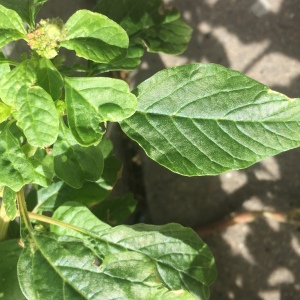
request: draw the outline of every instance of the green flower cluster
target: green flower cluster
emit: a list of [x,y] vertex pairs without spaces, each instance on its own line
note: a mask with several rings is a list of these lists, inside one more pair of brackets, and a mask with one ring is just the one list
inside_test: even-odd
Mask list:
[[66,30],[63,21],[59,18],[54,18],[52,19],[41,20],[33,31],[29,32],[26,36],[28,43],[32,50],[36,51],[39,55],[48,59],[51,59],[58,55],[59,43],[65,39],[66,35]]

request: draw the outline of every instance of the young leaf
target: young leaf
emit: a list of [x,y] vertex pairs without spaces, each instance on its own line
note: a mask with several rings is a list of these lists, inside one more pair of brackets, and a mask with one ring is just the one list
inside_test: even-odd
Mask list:
[[139,143],[150,157],[162,165],[177,173],[189,176],[218,174],[228,170],[245,168],[265,158],[289,149],[300,146],[299,126],[300,116],[300,99],[292,99],[271,90],[262,84],[238,72],[216,65],[190,64],[161,71],[137,87],[134,92],[138,98],[139,107],[133,116],[121,122],[122,129],[128,136]]
[[208,287],[214,281],[216,274],[216,270],[213,257],[208,248],[195,232],[190,229],[177,224],[170,224],[162,226],[139,224],[131,226],[119,226],[111,228],[106,224],[97,219],[87,208],[75,203],[67,203],[56,210],[53,217],[79,228],[72,230],[61,227],[51,226],[51,230],[56,233],[62,235],[68,235],[81,238],[87,246],[91,248],[99,258],[103,259],[113,253],[119,255],[125,251],[130,252],[137,252],[145,255],[150,258],[154,263],[155,268],[154,270],[162,284],[172,290],[185,290],[193,294],[196,299],[209,299],[209,291]]
[[175,8],[169,9],[164,9],[162,0],[146,0],[142,1],[130,0],[124,0],[121,2],[117,0],[100,0],[95,8],[96,11],[105,15],[119,24],[124,28],[129,36],[140,37],[146,44],[150,52],[164,52],[170,54],[178,54],[184,51],[191,37],[192,29],[184,22],[180,18],[180,14]]
[[34,21],[36,16],[38,12],[41,7],[47,0],[0,0],[0,4],[9,9],[13,10],[18,13],[18,14],[29,26],[34,27]]
[[54,100],[58,100],[60,97],[62,93],[63,84],[63,80],[61,75],[50,60],[48,59],[42,58],[37,61],[36,66],[36,72],[37,80],[36,84],[43,88],[52,98]]
[[55,174],[73,188],[81,188],[85,181],[97,181],[100,177],[103,171],[103,156],[101,151],[101,147],[97,146],[81,147],[76,141],[70,131],[62,121],[60,127],[59,135],[53,149],[54,155],[54,166]]
[[[20,257],[18,264],[18,274],[20,285],[26,297],[31,300],[46,299],[50,294],[52,299],[87,299],[91,300],[104,299],[109,300],[118,299],[193,299],[190,294],[179,291],[179,295],[173,294],[174,298],[169,297],[170,291],[159,281],[154,270],[154,263],[148,256],[135,252],[125,252],[109,255],[103,259],[100,266],[98,266],[98,260],[93,251],[84,245],[81,240],[67,236],[61,237],[54,234],[38,232],[32,232],[30,236],[25,240],[25,248]],[[184,297],[186,298],[180,298],[180,292]]]
[[19,16],[14,10],[8,9],[1,5],[1,1],[0,4],[0,48],[1,48],[9,42],[23,38],[26,33],[23,23],[20,17]]
[[65,25],[67,30],[67,35],[66,40],[61,42],[60,45],[70,50],[75,50],[77,56],[97,62],[102,63],[109,63],[120,60],[126,57],[129,40],[125,31],[117,24],[105,16],[85,10],[79,10],[69,18]]
[[6,186],[5,188],[4,186],[3,197],[3,201],[2,199],[5,209],[5,211],[8,217],[12,220],[14,220],[17,214],[16,200],[17,196],[16,192]]
[[99,142],[104,132],[99,128],[99,123],[110,121],[120,121],[130,116],[135,112],[137,105],[136,97],[130,93],[128,85],[122,80],[100,77],[96,78],[65,78],[66,99],[66,103],[69,126],[74,136],[79,143],[86,146],[94,144]]
[[12,135],[7,127],[0,133],[0,155],[1,159],[0,162],[0,185],[4,185],[8,187],[17,192],[26,184],[32,181],[33,177],[33,171],[31,163],[23,153],[21,149],[20,145],[17,139]]
[[18,240],[14,239],[15,240],[11,240],[5,241],[0,243],[0,283],[1,281],[0,288],[0,299],[3,300],[13,299],[24,300],[27,298],[23,295],[19,286],[17,275],[17,263],[22,249],[18,243]]

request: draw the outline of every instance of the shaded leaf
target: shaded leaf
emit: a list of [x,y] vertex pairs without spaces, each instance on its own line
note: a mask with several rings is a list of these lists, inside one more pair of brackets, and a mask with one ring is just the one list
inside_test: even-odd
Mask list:
[[126,221],[136,208],[137,202],[134,198],[132,194],[128,194],[118,198],[106,199],[102,201],[91,209],[93,213],[101,220],[106,223],[112,226],[121,225]]
[[103,156],[101,151],[101,147],[97,146],[82,147],[77,143],[69,129],[61,122],[59,135],[53,149],[54,153],[54,166],[55,174],[73,188],[81,188],[85,181],[97,181],[100,177],[103,171]]
[[66,184],[62,181],[52,183],[49,187],[42,188],[37,191],[36,206],[32,208],[33,212],[41,213],[45,211],[48,212],[56,210],[59,206],[63,205],[66,201],[75,201],[87,206],[94,204],[103,200],[109,195],[110,191],[103,188],[98,184],[94,182],[84,182],[81,188],[75,189]]
[[34,26],[34,21],[36,16],[38,12],[41,7],[47,0],[0,0],[0,4],[4,6],[9,9],[13,10],[18,13],[19,16],[32,27]]
[[0,185],[5,185],[7,186],[16,192],[20,190],[24,185],[32,181],[33,177],[33,172],[32,167],[30,162],[22,152],[20,145],[17,139],[12,135],[7,127],[0,133],[0,158],[1,156],[0,165]]
[[10,72],[10,67],[8,63],[7,64],[6,59],[4,55],[0,49],[0,78],[7,73]]
[[23,38],[26,33],[23,23],[21,19],[17,13],[13,10],[7,8],[1,5],[1,1],[0,4],[0,48],[1,48],[9,42]]
[[102,63],[109,63],[120,60],[126,57],[129,40],[125,31],[117,24],[105,16],[85,10],[79,10],[69,18],[65,25],[67,30],[67,35],[66,40],[61,42],[60,45],[70,50],[75,50],[77,56],[97,62]]
[[130,116],[135,112],[137,105],[136,97],[130,93],[128,85],[124,81],[110,78],[99,77],[97,78],[65,78],[66,84],[65,83],[66,94],[66,103],[69,125],[72,132],[79,144],[86,145],[90,145],[99,142],[103,134],[103,130],[99,127],[99,123],[107,121],[119,121]]
[[35,183],[39,185],[44,187],[49,186],[51,182],[54,175],[53,156],[54,155],[49,154],[44,150],[46,149],[37,149],[35,153],[31,158],[30,156],[30,161],[33,167],[34,171],[34,176],[33,183]]
[[122,129],[128,136],[139,143],[150,157],[162,165],[177,173],[189,176],[218,174],[228,170],[245,168],[265,158],[300,145],[299,127],[300,115],[300,99],[291,99],[274,91],[254,80],[238,72],[216,65],[189,64],[184,66],[167,69],[158,73],[137,87],[134,92],[138,98],[139,107],[133,116],[121,122]]
[[106,224],[97,219],[87,208],[75,203],[67,203],[59,208],[52,217],[80,228],[75,230],[52,226],[51,230],[57,234],[75,236],[81,238],[87,246],[91,248],[100,259],[101,259],[113,253],[118,255],[125,251],[142,253],[151,259],[155,265],[155,272],[161,282],[171,290],[186,290],[193,294],[196,299],[209,299],[209,291],[208,287],[214,281],[216,274],[216,270],[213,257],[206,245],[197,235],[194,231],[177,224],[171,224],[159,226],[140,224],[129,226],[118,226],[111,228]]
[[22,249],[18,243],[18,240],[14,239],[15,240],[11,240],[5,241],[0,243],[0,283],[1,281],[0,288],[0,299],[7,300],[11,299],[26,300],[25,296],[23,295],[19,286],[17,275],[17,263]]
[[140,64],[141,62],[141,57],[143,56],[144,52],[144,47],[141,41],[137,39],[130,41],[130,42],[127,55],[124,59],[114,63],[106,64],[103,63],[101,64],[90,61],[89,64],[90,68],[94,71],[95,74],[111,71],[127,70],[128,71],[136,69]]
[[129,37],[140,38],[146,43],[149,51],[154,52],[164,52],[170,54],[178,54],[184,51],[191,37],[192,29],[184,22],[180,18],[179,12],[174,8],[168,9],[164,8],[162,0],[146,0],[142,1],[130,0],[125,0],[121,2],[117,0],[100,0],[96,6],[94,11],[104,14],[122,26],[126,31]]
[[2,199],[5,209],[6,214],[9,218],[10,220],[14,220],[17,214],[16,200],[17,196],[16,192],[6,186],[7,187],[4,187],[3,195],[3,199]]

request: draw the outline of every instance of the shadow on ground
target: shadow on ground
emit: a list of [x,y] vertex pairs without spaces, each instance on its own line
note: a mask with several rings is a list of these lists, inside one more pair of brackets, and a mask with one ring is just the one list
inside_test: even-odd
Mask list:
[[[240,0],[184,0],[165,1],[179,8],[186,20],[194,29],[193,38],[186,52],[175,59],[166,55],[148,54],[144,57],[142,66],[136,75],[132,73],[132,82],[134,86],[167,66],[191,62],[211,62],[221,64],[227,67],[233,67],[247,74],[254,74],[256,79],[264,82],[264,76],[268,76],[268,83],[273,89],[293,97],[300,96],[300,29],[300,4],[298,0],[270,1],[270,8],[263,13],[263,7],[255,11],[255,4],[257,9],[258,1]],[[300,155],[300,148],[279,155],[272,159],[268,159],[245,170],[229,172],[217,177],[203,177],[187,178],[174,174],[151,161],[141,152],[144,172],[145,187],[149,214],[153,223],[158,224],[177,222],[187,226],[200,226],[219,219],[231,213],[257,209],[288,210],[295,207],[300,207],[300,191],[299,187],[300,171],[297,165]],[[295,226],[262,220],[258,220],[253,223],[233,226],[223,233],[205,238],[215,256],[219,272],[218,279],[212,289],[211,300],[228,300],[232,299],[253,300],[295,300],[300,298],[300,234]],[[236,38],[242,47],[250,47],[247,54],[237,47]],[[289,79],[289,83],[283,84],[281,76]],[[264,42],[265,46],[257,50]],[[258,54],[249,56],[252,52]],[[256,73],[252,70],[261,70]]]

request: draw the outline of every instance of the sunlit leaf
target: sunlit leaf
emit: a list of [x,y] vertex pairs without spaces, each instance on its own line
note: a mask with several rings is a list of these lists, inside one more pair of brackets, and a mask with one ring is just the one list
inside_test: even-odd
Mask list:
[[136,113],[121,123],[121,127],[128,136],[139,143],[150,157],[162,165],[180,174],[189,176],[218,174],[228,170],[245,168],[265,158],[287,150],[300,146],[299,126],[300,122],[300,99],[292,99],[271,90],[262,84],[238,72],[213,64],[191,64],[161,71],[137,87],[134,92],[137,96],[139,105]]

